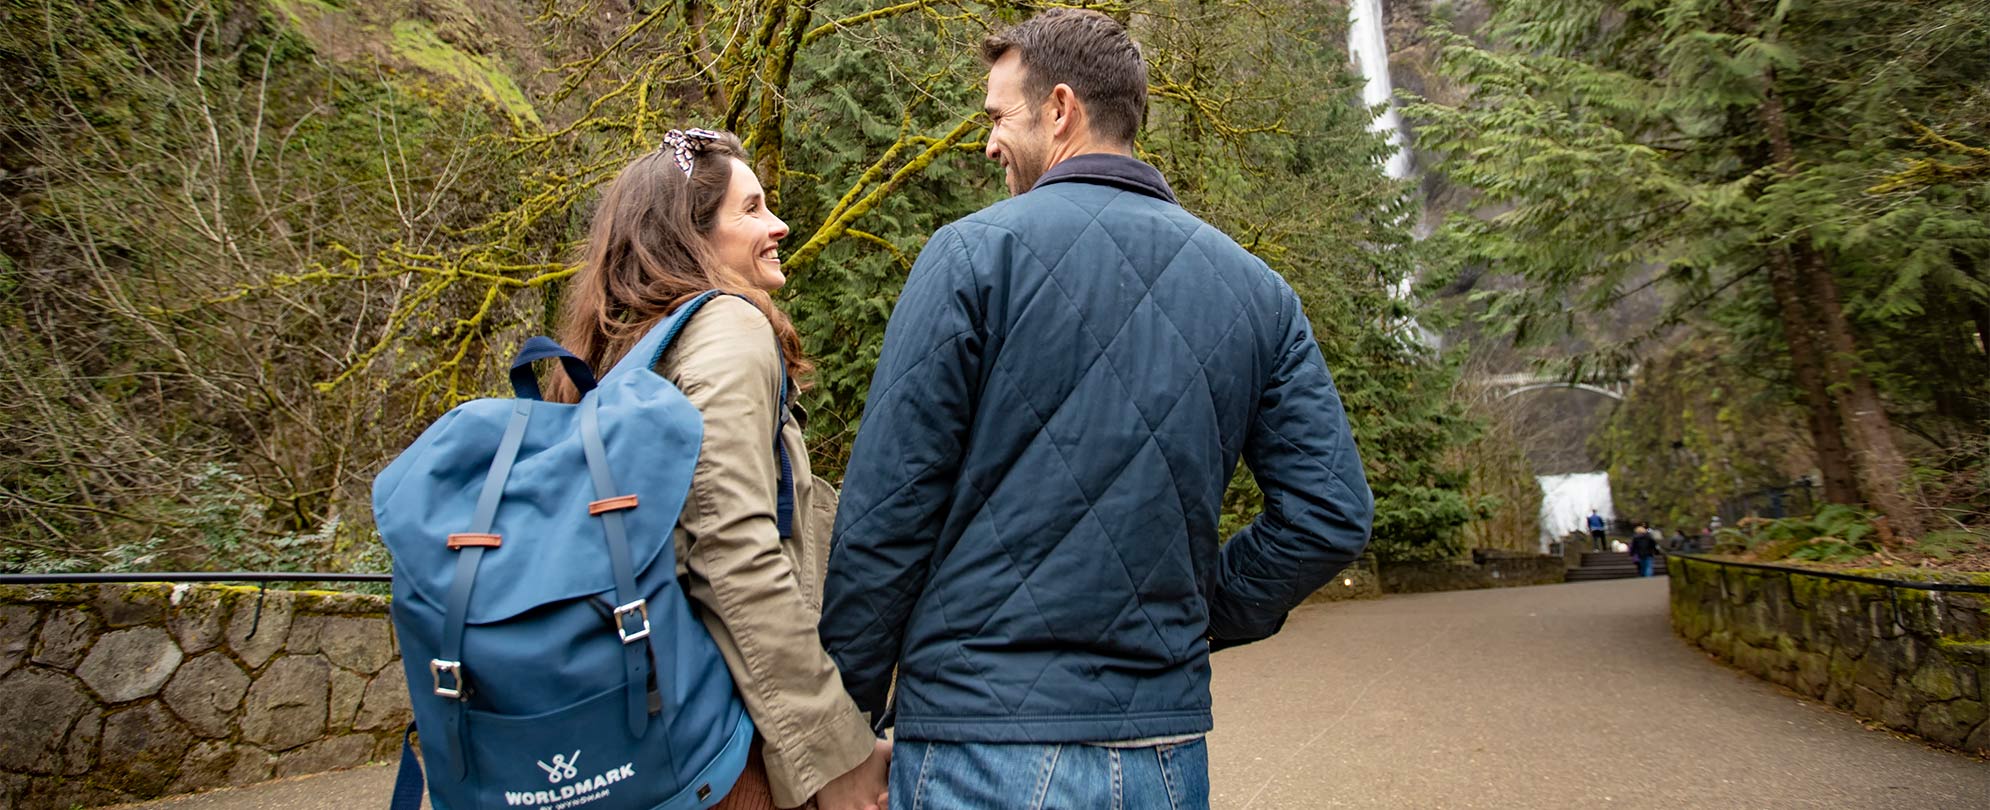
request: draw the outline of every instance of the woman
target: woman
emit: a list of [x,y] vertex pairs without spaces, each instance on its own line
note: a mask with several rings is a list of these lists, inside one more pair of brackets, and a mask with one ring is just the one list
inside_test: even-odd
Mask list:
[[[676,385],[704,417],[701,455],[674,535],[679,576],[721,651],[759,734],[749,767],[720,808],[797,807],[819,794],[824,807],[874,803],[883,790],[889,745],[877,739],[842,687],[840,675],[818,641],[817,630],[835,491],[810,474],[799,421],[781,410],[783,397],[810,371],[793,325],[768,294],[784,284],[777,247],[788,229],[770,210],[739,139],[729,133],[672,130],[662,148],[629,164],[606,190],[594,215],[582,266],[567,290],[560,341],[597,370],[612,367],[661,317],[708,289],[730,293],[712,300],[690,319],[655,369]],[[774,451],[777,426],[796,482],[793,537],[780,537],[775,521],[780,472]],[[577,401],[572,384],[562,376],[553,383],[553,399]]]

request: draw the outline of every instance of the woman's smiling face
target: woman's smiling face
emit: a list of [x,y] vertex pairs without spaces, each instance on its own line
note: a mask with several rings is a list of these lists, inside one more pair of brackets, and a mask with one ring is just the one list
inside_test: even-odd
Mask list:
[[741,280],[768,292],[779,289],[785,282],[778,253],[778,244],[788,233],[788,226],[767,207],[764,190],[751,168],[739,159],[730,159],[732,173],[729,187],[713,218],[709,239],[712,249],[723,266],[736,273]]

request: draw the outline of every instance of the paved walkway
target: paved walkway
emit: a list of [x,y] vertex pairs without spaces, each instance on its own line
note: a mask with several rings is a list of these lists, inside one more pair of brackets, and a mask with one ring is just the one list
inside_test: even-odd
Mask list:
[[[1713,663],[1668,632],[1664,578],[1385,598],[1379,601],[1301,608],[1275,641],[1223,653],[1215,658],[1217,730],[1212,736],[1212,805],[1223,810],[1357,808],[1990,808],[1990,764],[1863,727],[1854,719]],[[383,806],[392,782],[392,767],[376,767],[146,804],[173,810],[342,810]]]

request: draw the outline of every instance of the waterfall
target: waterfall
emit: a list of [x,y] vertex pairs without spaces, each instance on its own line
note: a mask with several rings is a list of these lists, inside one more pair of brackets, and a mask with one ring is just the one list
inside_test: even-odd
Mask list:
[[[1395,151],[1386,159],[1382,170],[1389,179],[1400,180],[1412,177],[1412,158],[1409,140],[1394,99],[1386,35],[1383,0],[1349,0],[1349,51],[1364,80],[1363,101],[1371,109],[1381,108],[1370,124],[1370,131],[1384,132]],[[1540,516],[1540,549],[1545,552],[1548,543],[1576,530],[1586,531],[1586,518],[1592,508],[1607,519],[1615,517],[1607,472],[1536,476],[1544,494]],[[1440,337],[1424,328],[1412,317],[1406,322],[1407,332],[1426,346],[1437,347]],[[1412,296],[1412,281],[1404,278],[1389,291],[1400,300]]]
[[[1402,180],[1412,177],[1411,154],[1408,138],[1394,99],[1382,0],[1350,0],[1349,51],[1364,79],[1362,96],[1364,104],[1371,110],[1381,105],[1382,111],[1370,121],[1369,131],[1385,132],[1394,150],[1384,162],[1383,173],[1391,180]],[[1427,347],[1438,347],[1442,337],[1422,326],[1412,315],[1402,325],[1407,336]],[[1413,278],[1407,277],[1394,283],[1389,292],[1395,299],[1406,300],[1413,298]]]
[[1549,542],[1559,539],[1572,531],[1587,531],[1586,520],[1590,510],[1594,509],[1607,520],[1615,518],[1608,476],[1606,472],[1537,476],[1543,491],[1543,498],[1540,515],[1541,547],[1544,552]]
[[1363,100],[1370,109],[1386,104],[1385,110],[1371,122],[1370,130],[1387,132],[1389,141],[1397,150],[1386,160],[1384,174],[1391,179],[1404,179],[1410,177],[1411,159],[1407,138],[1394,100],[1392,82],[1389,70],[1388,46],[1384,30],[1384,16],[1382,0],[1351,0],[1349,9],[1350,19],[1349,49],[1364,79]]

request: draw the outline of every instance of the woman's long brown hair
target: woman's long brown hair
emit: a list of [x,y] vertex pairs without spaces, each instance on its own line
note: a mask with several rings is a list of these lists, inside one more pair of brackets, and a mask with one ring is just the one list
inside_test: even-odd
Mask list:
[[[760,308],[773,326],[790,378],[799,386],[810,368],[792,323],[767,294],[718,262],[707,240],[735,169],[734,159],[747,161],[747,155],[737,136],[723,132],[717,141],[694,141],[694,166],[689,178],[663,149],[634,160],[607,188],[596,208],[580,270],[567,287],[559,331],[560,342],[603,376],[659,320],[696,295],[714,289],[743,296]],[[560,371],[550,380],[549,400],[572,403],[580,398],[571,381]]]

